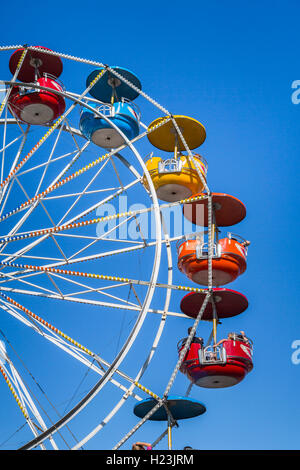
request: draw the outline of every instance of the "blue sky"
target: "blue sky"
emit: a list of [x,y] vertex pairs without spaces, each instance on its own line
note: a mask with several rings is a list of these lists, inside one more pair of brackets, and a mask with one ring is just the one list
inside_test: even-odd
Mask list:
[[[299,449],[299,406],[300,366],[292,363],[292,343],[300,338],[300,323],[297,308],[298,288],[298,189],[300,104],[292,103],[292,83],[300,78],[298,55],[299,45],[299,3],[295,1],[253,1],[250,6],[238,1],[191,1],[184,8],[182,2],[165,3],[156,1],[144,5],[140,2],[88,3],[64,1],[54,7],[52,2],[32,3],[27,7],[17,0],[14,4],[14,15],[8,2],[2,8],[2,45],[22,44],[43,45],[57,51],[128,68],[138,75],[146,92],[174,114],[188,115],[201,121],[206,128],[207,138],[200,151],[208,162],[208,184],[211,190],[231,194],[242,200],[247,208],[247,218],[231,230],[250,240],[247,272],[228,287],[241,292],[249,298],[249,309],[240,316],[224,321],[220,329],[221,338],[229,331],[245,330],[254,342],[254,369],[239,386],[222,390],[208,390],[194,387],[191,396],[200,400],[207,406],[207,413],[201,417],[180,423],[180,427],[174,431],[174,448],[181,449],[186,445],[199,449]],[[168,322],[157,355],[142,382],[158,395],[163,392],[177,357],[176,344],[191,323],[187,320],[176,319]],[[109,424],[104,439],[99,435],[86,446],[91,449],[108,448],[119,439],[119,429],[128,430],[138,421],[132,413],[133,401]],[[61,79],[69,90],[77,92],[83,89],[86,77],[82,67],[66,63]],[[66,311],[66,319],[59,318],[63,325],[71,334],[82,334],[86,345],[97,347],[97,333],[73,322],[70,313]],[[162,423],[147,423],[137,434],[135,438],[152,442],[163,430]],[[105,406],[105,398],[95,401],[85,419],[94,425],[102,419]],[[130,371],[144,342],[149,341],[145,328],[126,365]],[[186,378],[179,374],[172,389],[172,394],[184,395],[188,384]],[[144,100],[138,97],[144,123],[160,116],[147,105],[143,113]],[[1,54],[0,75],[7,80],[10,76],[7,63],[9,55]],[[25,347],[29,359],[30,351],[21,331],[16,328],[20,351]],[[104,324],[109,331],[125,319],[121,315]],[[49,307],[29,298],[28,307],[35,311]],[[175,268],[174,283],[192,285]],[[182,294],[174,293],[170,308],[177,312]],[[7,437],[6,421],[2,419],[0,429],[1,442]],[[12,434],[22,423],[17,414],[8,434]],[[53,400],[59,400],[55,375],[53,371]],[[207,325],[200,325],[198,332],[208,337],[209,331]],[[143,270],[130,274],[137,278],[144,275]],[[3,385],[1,389],[2,403],[7,397]],[[167,447],[166,439],[158,447],[162,449]],[[15,446],[24,442],[14,437]],[[133,438],[123,446],[129,449]],[[8,326],[9,334],[14,335],[14,329]],[[114,334],[117,343],[120,330]],[[74,381],[78,385],[82,374]]]

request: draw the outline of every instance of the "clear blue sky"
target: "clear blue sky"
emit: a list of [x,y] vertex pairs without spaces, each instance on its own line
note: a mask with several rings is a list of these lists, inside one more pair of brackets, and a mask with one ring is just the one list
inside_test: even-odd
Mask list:
[[[131,69],[140,77],[144,90],[174,114],[184,114],[200,120],[206,126],[207,138],[201,149],[209,164],[208,183],[211,190],[231,194],[241,199],[247,207],[247,218],[231,230],[250,240],[248,268],[244,275],[228,287],[241,291],[249,300],[249,309],[240,316],[223,322],[220,334],[225,336],[228,331],[245,330],[254,342],[254,369],[241,385],[223,390],[211,390],[194,387],[191,396],[200,400],[207,406],[207,413],[201,417],[180,423],[180,427],[174,431],[174,447],[181,450],[185,444],[200,449],[299,449],[299,402],[300,366],[292,363],[292,342],[300,338],[300,322],[297,308],[298,292],[298,191],[300,106],[292,103],[292,82],[300,78],[299,59],[299,3],[295,1],[252,1],[251,6],[239,1],[191,1],[185,4],[181,1],[165,2],[87,2],[32,2],[27,6],[18,0],[12,5],[7,2],[2,6],[2,45],[21,44],[42,45],[61,52]],[[178,319],[168,322],[157,356],[142,382],[158,394],[162,393],[177,359],[176,344],[191,323]],[[119,429],[128,430],[138,421],[132,413],[132,400],[109,425],[109,429],[101,441],[101,433],[86,448],[103,449],[118,441]],[[76,66],[66,65],[62,78],[66,86],[77,92],[84,86],[85,77],[77,75]],[[152,441],[164,430],[161,423],[148,423],[136,434],[136,439]],[[105,398],[92,405],[93,426],[105,416]],[[186,378],[179,374],[172,389],[173,394],[184,394],[188,384]],[[6,80],[10,77],[5,56],[1,54],[1,77]],[[7,437],[6,420],[11,420],[10,416],[1,419],[0,432],[1,443]],[[175,293],[171,303],[171,311],[178,311],[181,294]],[[23,422],[16,412],[10,434]],[[174,284],[188,283],[176,269]],[[148,109],[142,117],[147,124],[154,118]],[[0,387],[2,403],[7,399],[5,384]],[[26,305],[39,311],[40,304],[34,300]],[[207,336],[208,330],[206,324],[197,330]],[[80,336],[81,325],[71,330],[67,330]],[[23,440],[15,436],[13,443],[18,446]],[[166,439],[158,448],[167,448]],[[129,449],[132,439],[123,447]],[[52,397],[57,392],[53,384]],[[9,442],[2,448],[9,448]]]

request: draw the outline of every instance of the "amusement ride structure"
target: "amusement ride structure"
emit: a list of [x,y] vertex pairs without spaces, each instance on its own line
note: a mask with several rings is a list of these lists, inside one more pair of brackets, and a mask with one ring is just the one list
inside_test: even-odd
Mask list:
[[[203,144],[207,135],[204,126],[194,118],[172,114],[143,91],[139,78],[130,70],[55,52],[42,46],[0,46],[1,53],[7,57],[11,77],[2,81],[0,115],[1,130],[0,231],[0,305],[2,312],[0,353],[1,391],[8,389],[7,413],[23,415],[29,433],[20,449],[80,449],[107,427],[108,423],[127,406],[139,420],[131,429],[111,437],[112,449],[120,449],[147,420],[166,421],[166,429],[152,442],[152,449],[167,434],[168,448],[172,450],[172,429],[180,419],[195,418],[207,410],[200,401],[189,397],[192,386],[210,388],[230,387],[241,382],[252,369],[252,341],[243,333],[229,333],[226,339],[217,338],[218,320],[240,315],[248,306],[247,298],[239,292],[224,287],[246,271],[248,241],[232,233],[220,237],[221,228],[234,226],[246,217],[244,203],[231,195],[211,192],[207,184],[207,161],[198,153],[191,152]],[[178,357],[162,393],[157,394],[146,387],[142,381],[158,349],[165,325],[175,317],[190,320],[189,335],[178,342]],[[198,231],[173,237],[168,233],[161,210],[181,206],[183,215]],[[78,74],[75,78],[83,90],[79,93],[68,91],[60,80],[64,63],[85,67],[85,75]],[[49,395],[62,389],[61,401],[73,394],[78,400],[59,414]],[[179,371],[187,377],[188,391],[182,396],[169,394]],[[193,285],[183,286],[173,284],[173,263],[172,246],[177,248],[177,270]],[[135,102],[138,97],[158,116],[148,125],[142,122],[141,112]],[[195,334],[200,321],[211,321],[213,331],[206,342]],[[171,294],[175,291],[186,292],[180,303],[180,313],[170,311]],[[74,390],[83,375],[89,378],[89,388],[78,398]],[[140,217],[152,215],[154,234],[146,233]],[[121,236],[129,223],[135,237]],[[107,215],[100,212],[109,205],[113,211]],[[48,390],[41,385],[49,378]],[[99,396],[103,405],[99,413]],[[55,413],[49,413],[50,403]],[[18,354],[18,340],[22,354]],[[75,377],[75,386],[69,380]]]

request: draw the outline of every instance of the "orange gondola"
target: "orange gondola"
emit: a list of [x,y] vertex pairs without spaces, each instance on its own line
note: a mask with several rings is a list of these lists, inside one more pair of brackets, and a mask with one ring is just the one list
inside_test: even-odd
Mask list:
[[[244,240],[240,237],[229,233],[226,238],[220,239],[219,242],[214,244],[214,253],[212,261],[213,286],[218,286],[227,284],[235,280],[237,277],[245,272],[247,264],[246,263],[248,241]],[[195,239],[189,239],[183,242],[178,245],[178,269],[194,282],[201,285],[208,285],[208,244],[204,242],[204,237],[195,235]]]

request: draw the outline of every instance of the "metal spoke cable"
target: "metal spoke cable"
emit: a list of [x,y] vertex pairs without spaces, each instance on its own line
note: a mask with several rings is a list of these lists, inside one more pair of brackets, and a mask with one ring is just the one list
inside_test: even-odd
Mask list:
[[179,358],[164,392],[163,396],[151,410],[133,427],[131,431],[127,434],[114,446],[113,450],[116,450],[124,444],[144,423],[166,402],[168,394],[171,388],[176,377],[178,371],[184,358],[191,343],[193,337],[196,331],[197,326],[201,319],[211,294],[207,293],[203,303],[195,321],[188,338],[182,350],[181,350]]
[[[95,361],[95,357],[92,362],[90,367],[86,370],[83,376],[70,399],[69,400],[62,414],[64,415],[68,409],[70,405],[78,393],[80,388],[84,382],[88,375],[91,370],[92,370],[91,367],[94,363]],[[83,449],[83,447],[80,448]]]
[[25,427],[27,423],[26,422],[22,425],[12,434],[4,441],[1,443],[0,444],[0,448],[2,447],[9,441],[20,431]]
[[[10,235],[16,233],[16,232],[22,225],[30,215],[36,207],[39,201],[35,201],[33,205],[31,206],[27,212],[22,218],[10,232]],[[77,154],[65,167],[60,173],[54,180],[51,185],[53,185],[58,182],[60,178],[64,175],[77,159],[80,155],[80,153]],[[4,250],[6,246],[6,243],[1,249],[0,247],[0,252]],[[86,148],[89,144],[89,141],[86,145]],[[8,188],[6,186],[4,189]],[[82,150],[83,150],[85,146],[84,146]],[[24,251],[23,249],[23,253],[24,255]]]
[[190,159],[193,163],[199,177],[204,187],[208,194],[210,194],[210,192],[205,179],[200,171],[198,167],[198,165],[194,158],[192,153],[187,144],[186,140],[185,140],[181,130],[177,123],[175,118],[172,115],[172,122],[178,135],[180,138],[187,152]]
[[[0,332],[2,336],[13,351],[25,369],[36,385],[49,404],[55,412],[59,418],[61,416],[56,408],[46,393],[43,388],[36,379],[26,365],[23,360],[12,345],[2,330],[0,328]],[[42,406],[36,395],[31,392],[35,398],[35,399],[47,417],[52,424],[53,422],[49,415],[46,411]],[[78,442],[78,440],[75,436],[71,430],[68,425],[66,427],[75,441]],[[70,450],[70,447],[67,442],[64,438],[60,431],[57,432]],[[27,423],[24,423],[21,428],[23,428],[26,424]],[[31,391],[29,386],[27,384],[27,388]],[[0,446],[1,448],[1,443]]]
[[[113,417],[125,403],[127,399],[133,391],[135,386],[139,386],[139,381],[149,366],[156,350],[165,326],[171,298],[171,290],[167,287],[165,300],[164,309],[161,313],[161,318],[159,326],[150,351],[143,365],[137,374],[134,382],[108,415],[103,419],[101,423],[86,436],[78,445],[85,443],[96,435]],[[171,247],[163,216],[161,213],[162,227],[166,243],[168,270],[168,285],[172,285],[173,275],[173,268]],[[147,389],[144,389],[145,392],[155,399],[159,399],[159,397],[151,392]],[[76,446],[73,448],[76,449],[80,447]]]
[[[16,69],[12,79],[12,84],[14,84],[18,76],[19,72],[21,68],[27,53],[27,49],[25,48],[21,55],[19,60],[18,61]],[[1,117],[3,110],[8,100],[11,93],[12,87],[10,87],[7,92],[6,95],[3,100],[0,107],[0,117]]]
[[[33,321],[38,323],[57,334],[77,348],[93,358],[92,362],[90,362],[90,369],[95,361],[99,364],[103,371],[105,372],[105,370],[102,366],[103,363],[106,367],[110,367],[110,363],[106,361],[96,354],[78,342],[55,327],[51,324],[32,312],[28,309],[1,292],[0,291],[0,296],[6,301],[13,305],[22,311]],[[127,380],[131,383],[133,383],[142,390],[153,396],[152,392],[142,385],[137,382],[126,374],[118,370],[114,371]],[[42,335],[44,334],[39,331]]]
[[[151,207],[134,211],[128,211],[111,215],[104,217],[98,217],[90,220],[74,223],[64,224],[60,226],[52,227],[45,229],[40,229],[33,231],[27,232],[17,235],[7,236],[3,236],[0,239],[0,243],[6,243],[18,240],[22,240],[27,238],[36,237],[48,234],[62,231],[89,225],[94,224],[102,223],[108,221],[114,220],[122,217],[133,216],[147,213],[156,209],[152,206]],[[159,209],[163,209],[176,206],[183,204],[187,204],[199,200],[206,199],[208,196],[196,196],[198,197],[184,199],[177,202],[161,205]]]
[[[9,262],[0,262],[0,266],[5,266],[24,269],[25,270],[29,270],[45,272],[75,276],[97,279],[102,280],[114,281],[129,284],[141,285],[148,286],[150,281],[137,280],[123,277],[114,276],[83,272],[73,271],[48,267],[36,266],[24,264],[20,264]],[[176,290],[192,292],[203,293],[207,292],[207,289],[188,286],[172,285],[160,283],[156,283],[156,287],[167,288]],[[2,272],[2,276],[6,275]],[[15,273],[14,275],[19,274]]]
[[[61,187],[65,184],[75,179],[76,178],[105,160],[118,153],[127,146],[126,145],[122,145],[115,149],[110,151],[93,161],[88,164],[62,180],[58,181],[57,177],[55,183],[51,185],[45,190],[39,194],[31,198],[16,208],[10,211],[6,214],[1,217],[0,221],[4,220],[29,206],[43,198],[50,193],[56,189]],[[132,143],[140,139],[145,135],[149,133],[162,126],[170,120],[170,118],[167,118],[154,126],[146,132],[138,136],[130,141]],[[98,112],[94,111],[101,117],[106,117]],[[15,170],[17,171],[18,167],[17,167],[9,174],[12,174]],[[88,146],[89,142],[84,145]],[[82,152],[78,152],[79,156]],[[0,187],[1,190],[1,184]]]
[[[6,178],[0,185],[0,190],[9,183],[12,178],[18,171],[35,153],[42,145],[48,138],[58,127],[62,122],[73,110],[78,103],[73,103],[55,122],[49,129],[46,133],[31,150]],[[81,99],[87,94],[98,81],[105,72],[107,70],[103,70],[99,72],[95,78],[81,95],[80,98]]]
[[[45,50],[45,49],[33,46],[28,46],[28,50],[34,50],[42,52],[51,55],[60,57],[66,59],[72,60],[78,62],[84,63],[90,65],[94,65],[98,67],[104,68],[122,81],[128,85],[151,103],[162,111],[166,114],[170,113],[163,107],[148,95],[133,84],[119,73],[113,69],[106,65],[100,62],[90,60],[81,58],[71,55],[58,52]],[[0,50],[8,50],[12,48],[11,46],[6,47],[4,45]],[[21,46],[17,46],[20,48]]]

